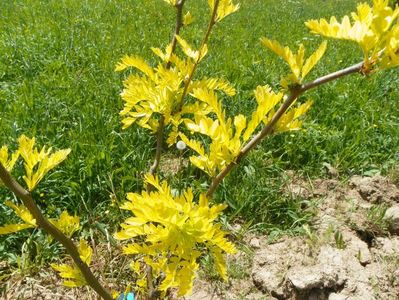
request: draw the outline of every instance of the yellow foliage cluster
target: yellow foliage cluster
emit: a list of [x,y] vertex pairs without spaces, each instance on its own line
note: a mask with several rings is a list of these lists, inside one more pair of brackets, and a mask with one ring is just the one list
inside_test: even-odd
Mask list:
[[[217,8],[215,22],[219,22],[226,17],[231,14],[235,12],[239,9],[240,5],[238,4],[234,4],[232,0],[219,0],[218,6]],[[216,2],[215,0],[208,0],[208,4],[212,12],[214,10]],[[178,0],[163,0],[167,3],[173,6],[177,6],[178,2]],[[186,26],[192,22],[188,22],[188,24],[186,24],[186,22],[184,22]],[[188,19],[192,21],[192,17],[188,17],[190,18]]]
[[[199,88],[210,90],[220,90],[229,95],[235,95],[235,90],[226,80],[209,78],[200,80],[194,80],[188,83],[187,80],[192,72],[196,63],[201,60],[207,54],[207,46],[205,45],[199,50],[195,50],[182,38],[177,35],[177,40],[187,58],[183,60],[176,55],[171,53],[172,45],[167,46],[165,52],[158,48],[152,48],[153,52],[162,59],[156,68],[150,67],[142,58],[134,56],[125,56],[116,67],[117,72],[123,70],[129,67],[137,68],[143,75],[134,74],[130,75],[124,82],[124,89],[121,94],[124,103],[124,107],[120,114],[122,117],[123,128],[127,128],[135,123],[142,127],[155,131],[158,129],[158,116],[162,115],[164,118],[165,125],[170,124],[177,127],[182,121],[182,117],[187,114],[200,114],[204,116],[210,113],[210,108],[198,103],[193,103],[186,105],[182,109],[184,92],[191,93],[194,89]],[[172,67],[166,67],[169,62]]]
[[305,77],[314,67],[322,57],[326,51],[327,45],[326,41],[322,42],[322,43],[319,47],[309,58],[305,60],[305,48],[303,44],[300,44],[298,52],[295,55],[288,46],[284,47],[280,45],[277,41],[270,40],[266,38],[262,38],[261,40],[264,45],[286,61],[290,68],[292,73],[286,77],[283,78],[281,84],[285,88],[289,88],[290,85],[295,84],[300,84]]
[[126,196],[128,201],[120,207],[131,212],[133,216],[126,219],[120,232],[116,233],[115,237],[120,240],[134,240],[123,248],[124,254],[136,255],[136,260],[132,264],[132,268],[140,278],[137,283],[142,289],[146,288],[145,274],[142,263],[151,266],[154,278],[160,278],[160,274],[164,274],[160,287],[161,292],[165,292],[170,288],[178,288],[180,297],[191,291],[195,273],[198,268],[198,259],[207,248],[213,257],[218,271],[223,278],[227,277],[226,264],[222,253],[234,253],[236,248],[226,239],[225,234],[215,222],[220,213],[226,206],[222,205],[210,206],[205,195],[200,194],[198,204],[194,202],[194,195],[190,188],[179,196],[172,196],[171,190],[166,182],[160,183],[158,178],[148,174],[145,181],[156,189],[152,192],[130,193]]
[[[19,139],[19,149],[10,156],[7,146],[3,146],[0,150],[0,163],[10,172],[15,164],[20,155],[24,161],[25,175],[23,177],[28,187],[29,191],[32,191],[43,177],[52,169],[64,160],[70,152],[70,149],[56,151],[55,153],[51,153],[53,149],[44,147],[39,151],[35,146],[35,138],[31,139],[23,135]],[[29,228],[37,228],[36,220],[25,205],[16,205],[10,201],[5,201],[5,204],[15,212],[15,214],[24,222],[17,224],[7,224],[0,227],[0,235],[12,233]],[[50,222],[68,237],[72,237],[75,232],[80,229],[80,218],[77,216],[70,216],[67,211],[63,211],[58,219],[49,219]],[[64,284],[71,287],[84,285],[86,283],[83,276],[80,271],[76,266],[60,265],[52,265],[54,269],[60,272],[60,276],[65,279]],[[92,249],[88,246],[86,242],[82,240],[78,248],[82,260],[88,264],[90,263],[92,253]]]
[[80,229],[80,220],[79,216],[73,216],[69,215],[67,211],[63,211],[58,219],[50,219],[50,222],[69,238],[71,238],[74,233]]
[[[17,151],[9,155],[9,151],[7,146],[2,146],[0,149],[0,162],[6,169],[9,173],[12,170],[15,164],[19,157],[19,151]],[[0,183],[1,185],[1,181]]]
[[35,228],[36,226],[36,221],[28,210],[24,205],[16,205],[14,204],[10,201],[5,201],[5,203],[9,208],[13,209],[16,214],[17,215],[21,218],[24,223],[18,224],[7,224],[1,227],[0,228],[0,235],[2,235],[12,233],[28,228]]
[[362,3],[357,6],[357,12],[351,13],[352,23],[349,16],[344,16],[340,23],[335,17],[331,17],[330,22],[325,19],[306,21],[306,26],[313,32],[328,37],[353,41],[359,44],[362,49],[364,54],[365,70],[369,70],[379,62],[381,68],[395,67],[399,65],[399,25],[397,21],[399,14],[399,7],[394,8],[390,7],[388,0],[373,0],[373,7],[366,3]]
[[[32,191],[43,177],[52,169],[64,160],[70,152],[70,149],[56,151],[55,153],[51,154],[52,147],[47,150],[45,146],[40,151],[34,147],[35,143],[35,138],[29,138],[23,135],[19,138],[19,148],[9,156],[9,151],[7,146],[3,146],[0,149],[0,162],[10,173],[19,157],[22,157],[24,161],[25,173],[24,179],[28,187],[29,191]],[[37,227],[36,221],[28,210],[28,208],[23,205],[16,205],[9,201],[5,201],[5,204],[13,210],[18,217],[24,221],[24,223],[18,224],[7,224],[1,227],[0,228],[0,235],[12,233],[28,228],[33,228]],[[59,219],[51,219],[50,222],[65,234],[70,237],[80,228],[79,221],[79,217],[75,216],[70,216],[66,210],[60,215]]]
[[[240,5],[238,4],[234,4],[232,0],[219,0],[219,3],[217,8],[216,17],[216,22],[219,22],[226,17],[231,14],[235,12],[239,9]],[[215,7],[216,1],[214,0],[208,0],[209,8],[213,11]]]
[[[63,285],[70,287],[77,287],[81,286],[86,285],[86,281],[83,275],[77,266],[74,263],[72,266],[65,264],[60,265],[52,264],[52,268],[59,272],[60,277],[64,278]],[[89,266],[91,262],[93,251],[92,249],[85,240],[81,240],[77,248],[80,256],[81,260]]]
[[[269,86],[258,86],[255,92],[255,96],[258,106],[249,119],[241,114],[238,115],[233,118],[227,118],[220,102],[216,94],[199,88],[193,91],[192,96],[209,106],[216,117],[216,120],[210,117],[198,115],[194,116],[194,120],[188,119],[184,119],[184,123],[187,129],[193,134],[198,133],[210,137],[210,144],[207,149],[197,140],[188,138],[183,132],[176,133],[175,139],[180,138],[190,148],[196,152],[197,156],[190,156],[191,163],[213,177],[221,170],[236,159],[239,154],[242,147],[252,136],[260,124],[268,122],[273,116],[279,103],[284,99],[283,93],[274,93]],[[298,107],[292,108],[283,115],[275,127],[275,132],[281,132],[299,129],[302,123],[300,118],[310,107],[312,102],[308,101]],[[174,140],[169,139],[169,143],[174,142]]]
[[40,151],[35,147],[35,138],[29,138],[23,135],[19,138],[19,152],[24,161],[25,172],[25,176],[23,178],[28,187],[28,191],[32,191],[48,172],[63,161],[67,157],[70,152],[70,149],[59,150],[52,154],[52,148],[46,149],[45,145]]
[[[288,63],[291,73],[282,80],[283,91],[275,93],[269,85],[259,86],[253,91],[257,106],[251,116],[239,115],[228,117],[216,91],[220,91],[229,96],[234,96],[236,92],[233,86],[225,80],[216,78],[193,79],[197,66],[208,53],[207,36],[200,48],[196,50],[180,36],[176,34],[175,39],[184,55],[183,59],[173,51],[176,44],[169,44],[165,50],[151,48],[161,61],[154,67],[138,56],[126,56],[116,65],[116,71],[134,68],[140,72],[130,74],[124,81],[124,88],[121,94],[124,104],[121,113],[123,129],[135,124],[155,132],[160,128],[160,119],[168,132],[167,143],[171,146],[181,139],[195,154],[190,157],[191,163],[213,177],[230,164],[235,162],[245,145],[262,125],[270,122],[288,96],[284,94],[303,87],[302,82],[323,56],[328,44],[323,41],[316,51],[305,59],[305,46],[300,44],[297,53],[276,41],[263,38],[262,43]],[[136,284],[140,290],[147,290],[146,266],[151,266],[152,277],[160,281],[159,290],[165,295],[170,288],[177,288],[179,297],[191,292],[194,278],[200,256],[208,251],[214,259],[216,268],[222,278],[227,279],[226,263],[223,254],[236,252],[233,244],[229,242],[217,219],[226,205],[209,205],[206,195],[199,195],[197,203],[191,188],[178,195],[172,195],[170,186],[153,175],[146,175],[145,182],[156,190],[127,194],[127,202],[120,206],[133,214],[121,224],[122,229],[114,235],[117,239],[132,241],[123,248],[125,254],[134,255],[136,259],[131,265],[138,278]],[[356,41],[364,52],[364,71],[368,72],[376,67],[387,68],[399,65],[399,7],[391,8],[386,0],[373,0],[373,6],[364,3],[357,5],[357,11],[339,21],[335,18],[307,21],[306,25],[312,32],[328,37]],[[35,147],[35,139],[24,136],[19,137],[19,149],[10,155],[7,146],[0,147],[0,162],[10,173],[20,156],[23,160],[25,172],[23,178],[29,191],[33,190],[48,172],[64,160],[70,152],[69,148],[52,153],[52,149],[44,147],[40,150]],[[275,133],[301,129],[302,117],[312,105],[312,100],[290,106],[280,117],[273,129]],[[6,234],[24,229],[37,227],[36,220],[25,206],[6,201],[7,205],[24,221],[19,224],[8,224],[0,227],[0,234]],[[77,265],[51,265],[64,279],[65,286],[75,287],[87,284]],[[213,25],[239,9],[239,4],[234,4],[232,0],[208,0],[208,5],[214,14]],[[50,219],[51,223],[70,238],[80,228],[79,217],[69,215],[65,210],[58,219]],[[86,241],[80,240],[78,251],[83,262],[90,265],[93,251]],[[183,18],[183,26],[193,23],[193,16],[188,11]],[[181,8],[177,0],[163,0],[170,5]],[[198,135],[206,136],[199,142]]]

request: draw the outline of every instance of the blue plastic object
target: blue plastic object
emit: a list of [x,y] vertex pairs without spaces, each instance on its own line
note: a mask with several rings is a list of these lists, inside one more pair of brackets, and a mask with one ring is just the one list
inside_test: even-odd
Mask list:
[[123,293],[119,296],[118,300],[135,300],[135,296],[133,292],[129,292],[131,293]]

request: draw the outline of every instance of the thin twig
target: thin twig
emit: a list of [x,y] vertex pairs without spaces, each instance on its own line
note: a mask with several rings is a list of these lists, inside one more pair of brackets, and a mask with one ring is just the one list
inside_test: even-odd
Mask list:
[[[154,176],[157,173],[161,159],[165,125],[165,119],[163,115],[159,118],[156,139],[157,139],[156,146],[156,151],[153,163],[150,168],[149,173]],[[180,0],[175,4],[176,12],[176,20],[175,31],[172,39],[171,46],[171,50],[170,55],[172,55],[176,49],[177,43],[177,38],[183,25],[183,8],[186,0]],[[147,283],[148,291],[147,299],[152,300],[157,298],[157,291],[154,286],[152,271],[151,266],[147,265],[146,270]],[[151,184],[147,184],[147,192],[153,190],[153,186]],[[171,67],[171,61],[169,60],[166,65],[167,70]]]
[[267,136],[273,133],[273,129],[274,127],[287,110],[297,98],[305,92],[316,87],[334,80],[354,73],[362,72],[363,62],[361,62],[352,66],[327,75],[319,78],[311,82],[293,87],[290,91],[290,93],[284,102],[265,127],[248,142],[241,150],[235,161],[226,166],[212,181],[211,186],[208,188],[207,195],[210,199],[218,186],[234,167],[235,165],[239,164],[242,159],[257,145]]
[[153,164],[152,165],[149,170],[149,172],[151,175],[155,175],[157,172],[159,165],[161,157],[162,152],[162,148],[164,132],[164,116],[161,116],[159,120],[157,132],[157,140],[156,151]]
[[[175,32],[174,32],[171,44],[171,53],[169,54],[173,54],[176,48],[177,44],[177,37],[180,33],[180,31],[183,25],[183,8],[186,0],[181,0],[177,2],[176,6],[175,6],[177,11],[176,14],[176,19]],[[171,62],[170,59],[167,63],[166,67],[168,70],[171,66]]]
[[184,89],[183,91],[180,102],[176,110],[177,111],[181,111],[182,107],[183,107],[185,98],[187,95],[190,84],[193,78],[197,68],[200,62],[202,53],[204,48],[208,42],[210,35],[211,32],[213,28],[216,23],[217,12],[220,0],[216,0],[214,6],[214,8],[212,12],[211,18],[209,22],[207,30],[201,43],[201,44],[198,57],[194,64],[192,69],[189,75],[187,81],[186,79]]
[[[165,121],[164,116],[161,116],[159,120],[157,132],[157,140],[156,151],[154,161],[152,165],[149,170],[149,173],[152,175],[156,174],[158,169],[161,157],[164,134]],[[176,48],[177,42],[177,38],[183,25],[183,8],[186,0],[181,0],[176,3],[175,9],[176,7],[176,20],[175,31],[172,39],[171,46],[171,54],[173,54]],[[171,63],[169,60],[166,65],[168,69],[171,67]],[[152,185],[147,185],[147,189],[150,190],[152,189]]]
[[102,286],[92,272],[87,264],[81,260],[78,250],[71,239],[66,236],[45,218],[34,201],[30,193],[25,189],[12,177],[0,162],[0,178],[4,185],[12,191],[23,203],[35,219],[37,225],[53,237],[65,247],[66,251],[72,258],[84,277],[88,285],[94,289],[103,299],[112,300],[113,298],[109,292]]

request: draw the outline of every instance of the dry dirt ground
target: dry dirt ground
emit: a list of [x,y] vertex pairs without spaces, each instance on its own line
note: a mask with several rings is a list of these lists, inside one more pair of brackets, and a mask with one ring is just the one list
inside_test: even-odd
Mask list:
[[[226,284],[212,279],[211,270],[202,270],[200,278],[195,282],[193,294],[185,299],[190,300],[279,299],[344,300],[399,299],[399,231],[399,189],[386,178],[381,176],[367,177],[354,176],[346,184],[334,179],[307,181],[297,177],[294,173],[287,173],[291,179],[282,191],[298,198],[308,199],[317,204],[317,213],[311,225],[304,227],[305,235],[298,237],[286,236],[272,243],[268,242],[268,236],[245,235],[243,250],[229,259],[230,280]],[[63,288],[52,271],[44,271],[33,278],[16,279],[0,282],[0,299],[96,299],[95,295],[87,289],[72,290]]]
[[[239,279],[231,279],[228,284],[211,285],[202,281],[197,282],[193,295],[185,298],[190,300],[221,299],[251,299],[346,300],[399,299],[399,216],[399,189],[386,178],[381,176],[367,177],[354,176],[345,185],[335,179],[319,180],[308,182],[296,177],[291,173],[292,179],[283,192],[290,193],[294,196],[315,200],[318,204],[317,214],[311,226],[305,226],[305,236],[297,237],[284,237],[272,244],[267,242],[267,237],[249,237],[248,244],[254,251],[249,276]],[[245,261],[246,254],[241,253],[235,259]]]

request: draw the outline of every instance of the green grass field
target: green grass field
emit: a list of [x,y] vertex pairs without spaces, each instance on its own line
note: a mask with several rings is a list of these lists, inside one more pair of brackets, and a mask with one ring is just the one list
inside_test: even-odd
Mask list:
[[[123,103],[119,96],[125,74],[114,73],[115,64],[125,54],[141,55],[151,62],[156,62],[149,47],[164,47],[170,40],[174,24],[173,10],[160,0],[84,0],[1,0],[0,6],[0,144],[16,145],[16,139],[22,134],[36,137],[40,145],[49,144],[57,148],[71,148],[72,152],[66,161],[44,179],[35,192],[40,206],[51,214],[57,214],[64,209],[82,216],[87,235],[89,225],[95,222],[110,224],[109,231],[114,232],[123,214],[111,204],[111,195],[122,201],[126,192],[141,190],[142,176],[152,160],[155,139],[146,131],[136,126],[122,131],[119,113]],[[264,141],[225,182],[216,193],[216,202],[228,202],[227,221],[240,219],[256,229],[276,232],[283,231],[295,231],[312,217],[302,199],[288,199],[281,195],[281,184],[288,179],[283,174],[283,170],[293,170],[310,178],[326,176],[322,163],[329,163],[339,171],[343,179],[353,174],[366,174],[377,171],[385,173],[399,164],[399,109],[398,70],[388,70],[365,78],[357,74],[323,86],[305,95],[314,100],[314,105],[307,117],[303,131],[279,135]],[[322,39],[310,34],[303,23],[310,18],[341,16],[355,9],[357,0],[296,0],[288,1],[266,0],[241,0],[241,10],[218,25],[211,38],[209,55],[200,66],[197,76],[223,77],[233,83],[238,92],[235,97],[223,99],[226,109],[231,114],[243,113],[249,115],[254,106],[253,89],[258,85],[269,84],[277,88],[280,77],[287,72],[287,68],[280,59],[260,45],[259,38],[265,36],[295,48],[302,42],[313,51]],[[360,50],[354,44],[330,40],[327,53],[320,64],[308,79],[312,79],[350,65],[361,60]],[[195,23],[182,32],[183,37],[198,46],[206,27],[208,11],[204,1],[187,1],[187,5],[195,18]],[[30,234],[26,232],[0,239],[0,259],[16,260],[22,244]],[[190,168],[181,174],[170,179],[175,187],[193,186],[201,188],[208,181],[206,176]],[[0,202],[0,225],[12,219],[5,207]],[[58,249],[49,249],[47,258],[51,257]],[[1,198],[12,196],[2,191]]]

